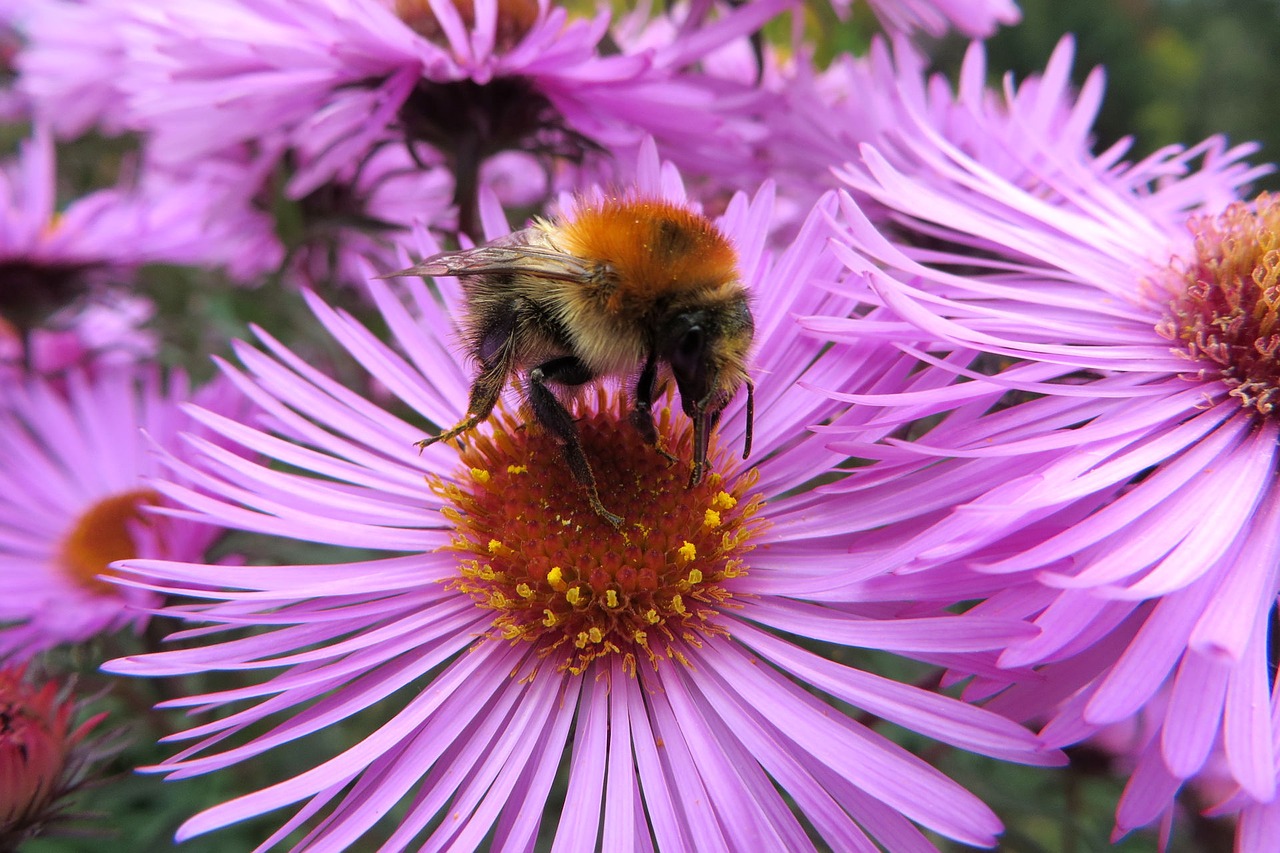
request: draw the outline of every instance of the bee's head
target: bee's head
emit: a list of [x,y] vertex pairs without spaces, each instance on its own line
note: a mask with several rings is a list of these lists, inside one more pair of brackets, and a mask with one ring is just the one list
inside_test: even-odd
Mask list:
[[737,288],[730,299],[706,305],[685,307],[668,316],[659,330],[658,356],[669,365],[680,395],[682,408],[694,423],[694,452],[691,485],[698,483],[706,466],[709,436],[723,410],[745,381],[748,388],[748,405],[744,459],[750,452],[753,422],[752,386],[746,373],[745,362],[753,339],[754,327],[745,292]]

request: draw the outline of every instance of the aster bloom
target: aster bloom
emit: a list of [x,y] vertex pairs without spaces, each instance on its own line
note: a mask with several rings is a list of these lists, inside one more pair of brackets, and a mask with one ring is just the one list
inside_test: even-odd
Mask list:
[[[263,331],[263,351],[242,345],[228,374],[258,406],[270,433],[209,414],[196,416],[225,437],[287,467],[257,465],[205,445],[205,460],[173,467],[208,496],[179,485],[157,487],[198,519],[305,540],[393,552],[392,556],[327,565],[228,568],[151,559],[125,561],[119,583],[192,599],[167,611],[196,626],[181,633],[193,646],[111,662],[113,673],[158,677],[220,670],[263,675],[259,682],[166,704],[208,710],[236,702],[239,708],[184,732],[190,747],[154,769],[180,779],[253,759],[379,707],[385,720],[355,745],[301,774],[200,813],[178,831],[181,839],[285,806],[302,804],[264,847],[305,826],[303,844],[338,849],[354,843],[401,802],[384,847],[398,850],[417,840],[464,849],[488,841],[503,850],[533,848],[558,769],[569,779],[554,830],[557,843],[573,849],[629,849],[652,837],[660,849],[811,849],[800,815],[837,849],[931,849],[915,822],[969,843],[992,844],[1000,823],[976,798],[926,764],[830,704],[832,698],[966,749],[1033,764],[1056,762],[1025,730],[988,712],[824,658],[775,633],[959,662],[1010,642],[1025,625],[953,614],[888,595],[830,607],[790,593],[792,566],[820,566],[837,573],[854,520],[805,485],[842,460],[805,428],[842,407],[796,383],[882,382],[888,374],[881,347],[833,359],[823,341],[796,335],[791,314],[850,308],[851,301],[817,285],[838,267],[823,247],[829,206],[810,219],[792,248],[774,258],[763,247],[772,199],[767,191],[734,199],[717,225],[737,250],[743,283],[753,293],[757,330],[754,467],[739,460],[746,425],[742,394],[723,412],[711,453],[713,473],[687,489],[692,436],[687,417],[664,408],[656,419],[661,443],[681,461],[673,465],[643,441],[617,388],[588,389],[577,402],[578,429],[604,498],[625,520],[621,533],[593,511],[551,436],[506,408],[462,442],[413,450],[423,430],[331,381]],[[402,297],[376,279],[369,286],[397,347],[386,345],[350,317],[311,298],[318,320],[382,385],[435,424],[455,424],[465,412],[473,372],[451,344],[462,307],[456,284],[442,280],[439,293],[412,279]],[[678,175],[651,155],[640,167],[636,196],[688,206]],[[488,212],[489,234],[506,233],[501,213]]]
[[[69,374],[57,388],[40,378],[8,379],[0,390],[0,457],[7,461],[0,473],[0,571],[6,592],[0,607],[0,660],[24,660],[47,648],[130,627],[141,630],[160,598],[150,593],[113,586],[101,580],[113,560],[142,556],[198,560],[219,532],[217,528],[151,513],[166,502],[147,481],[161,471],[155,445],[183,455],[177,435],[198,428],[180,409],[192,396],[184,379],[177,375],[164,384],[153,369],[108,370],[90,380],[77,373]],[[220,381],[193,397],[216,411],[235,412],[235,404]]]
[[91,374],[139,363],[154,356],[157,348],[156,337],[143,326],[153,314],[154,306],[145,298],[120,294],[112,294],[81,305],[74,305],[55,315],[42,327],[28,333],[25,341],[22,332],[0,319],[0,379],[16,381],[28,371],[53,378],[75,371]]
[[[1280,486],[1276,481],[1275,352],[1272,330],[1280,204],[1265,195],[1250,203],[1237,200],[1244,186],[1263,171],[1242,161],[1252,146],[1230,149],[1216,137],[1188,150],[1170,147],[1137,164],[1115,163],[1100,175],[1095,163],[1064,155],[1056,137],[1027,136],[1016,182],[918,120],[899,135],[908,159],[867,147],[842,178],[892,212],[898,240],[886,238],[847,197],[843,258],[874,289],[878,323],[816,318],[809,326],[839,337],[928,340],[933,385],[924,394],[844,396],[849,401],[935,417],[939,425],[901,452],[939,458],[938,482],[964,482],[968,498],[885,556],[905,573],[964,567],[1004,583],[976,612],[1033,619],[1042,634],[1013,644],[1000,658],[1006,668],[1038,667],[1037,680],[1009,689],[989,705],[1019,719],[1047,714],[1043,736],[1058,745],[1075,742],[1142,711],[1163,687],[1172,697],[1131,778],[1117,815],[1118,834],[1166,815],[1180,784],[1201,772],[1217,742],[1243,802],[1273,803],[1276,797],[1275,694],[1268,665],[1267,636],[1279,592]],[[999,679],[978,680],[968,695],[986,696],[1004,685]]]
[[[1032,192],[1054,192],[1043,177],[1063,168],[1087,169],[1103,180],[1121,163],[1132,142],[1123,138],[1103,152],[1093,153],[1092,126],[1102,102],[1104,76],[1102,68],[1093,68],[1077,91],[1071,80],[1075,40],[1066,36],[1058,43],[1043,72],[1019,81],[1006,74],[1000,91],[989,88],[985,47],[975,41],[967,50],[955,86],[941,74],[927,75],[927,58],[906,38],[874,39],[866,56],[840,55],[825,69],[817,69],[803,52],[771,66],[762,84],[777,95],[778,101],[766,118],[768,133],[760,147],[771,175],[784,176],[788,192],[798,198],[812,198],[840,184],[830,166],[847,161],[861,145],[870,144],[900,172],[931,175],[933,168],[917,151],[911,137],[928,133],[963,151],[985,168]],[[890,215],[873,199],[846,184],[867,216],[878,222]],[[1027,135],[1047,144],[1026,146]]]
[[0,77],[4,78],[4,82],[0,84],[0,120],[8,122],[16,122],[24,120],[28,115],[28,105],[25,97],[15,89],[9,79],[13,74],[15,60],[22,42],[14,23],[18,9],[5,8],[0,10]]
[[[23,143],[19,157],[0,172],[0,317],[24,333],[63,310],[83,294],[127,280],[139,266],[150,263],[213,264],[229,261],[242,246],[240,225],[213,225],[212,207],[222,198],[200,182],[174,182],[151,178],[135,186],[100,190],[81,197],[61,209],[56,206],[54,149],[51,132],[38,126],[32,137]],[[230,221],[219,211],[218,222]]]
[[935,37],[944,35],[950,28],[972,38],[986,38],[994,34],[999,25],[1012,25],[1020,22],[1021,14],[1016,4],[1008,0],[887,0],[869,0],[869,5],[887,29],[906,33],[917,29]]
[[82,716],[77,701],[67,696],[57,682],[48,679],[38,688],[27,675],[25,666],[0,668],[0,847],[14,851],[25,841],[47,832],[50,826],[69,817],[65,812],[68,797],[83,783],[95,760],[103,758],[111,752],[92,734],[107,715],[98,713],[76,724],[76,717]]
[[180,163],[279,134],[312,156],[300,157],[288,194],[303,197],[383,143],[427,145],[443,156],[456,178],[455,199],[466,231],[475,233],[474,204],[480,164],[495,153],[517,149],[578,161],[596,149],[633,151],[650,134],[676,155],[692,151],[704,168],[728,172],[750,155],[746,143],[719,131],[725,106],[681,71],[718,43],[752,31],[789,4],[784,0],[753,3],[706,27],[696,37],[663,51],[605,56],[597,49],[611,22],[607,10],[590,20],[571,20],[565,10],[540,2],[409,0],[204,0],[159,9],[149,3],[133,3],[125,28],[130,63],[125,73],[131,121],[148,134],[161,163]]
[[130,0],[13,0],[12,24],[21,37],[21,49],[15,51],[14,64],[18,73],[15,90],[29,106],[37,123],[52,130],[60,138],[74,138],[94,128],[111,136],[129,129],[123,92],[119,88],[126,56],[120,27],[126,19],[120,14]]
[[[306,286],[332,281],[355,285],[363,281],[366,263],[389,269],[397,262],[397,246],[407,240],[414,226],[454,229],[457,216],[451,201],[452,178],[442,163],[427,164],[415,160],[403,146],[382,146],[371,153],[357,168],[354,164],[336,177],[297,200],[299,233],[287,236],[292,244],[284,261],[287,280]],[[506,187],[519,194],[524,170],[516,170],[516,182]],[[525,183],[539,184],[542,176],[535,166]]]
[[[203,193],[212,220],[205,226],[218,228],[227,259],[227,273],[238,282],[257,286],[274,273],[291,285],[352,284],[363,280],[362,263],[395,263],[397,242],[406,238],[414,225],[449,229],[456,218],[450,203],[451,179],[442,165],[416,162],[402,146],[385,146],[373,151],[367,159],[297,199],[281,199],[282,185],[287,178],[280,162],[286,143],[279,138],[254,150],[247,146],[172,168],[149,162],[146,174],[150,181],[174,186],[187,185]],[[503,186],[518,193],[521,184]]]

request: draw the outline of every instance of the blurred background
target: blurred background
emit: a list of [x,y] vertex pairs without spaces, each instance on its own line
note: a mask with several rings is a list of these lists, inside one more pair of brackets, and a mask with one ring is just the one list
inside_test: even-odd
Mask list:
[[[1041,67],[1062,33],[1075,33],[1077,45],[1075,73],[1077,81],[1096,64],[1107,68],[1107,93],[1096,129],[1103,144],[1129,134],[1135,135],[1137,152],[1146,153],[1175,142],[1193,143],[1215,133],[1225,133],[1233,143],[1257,139],[1263,147],[1256,160],[1274,162],[1280,158],[1280,113],[1271,107],[1280,88],[1280,67],[1274,47],[1280,42],[1280,4],[1272,0],[1087,0],[1066,3],[1053,0],[1019,0],[1024,19],[1019,26],[1003,29],[988,43],[991,69],[1007,68],[1021,76]],[[1280,187],[1280,179],[1273,175],[1264,188]]]

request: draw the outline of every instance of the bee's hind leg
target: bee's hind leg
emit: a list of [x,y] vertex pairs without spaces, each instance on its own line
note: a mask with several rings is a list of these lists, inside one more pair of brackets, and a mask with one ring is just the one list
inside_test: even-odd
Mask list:
[[435,443],[451,440],[467,432],[489,418],[496,406],[511,370],[512,360],[510,346],[500,350],[487,361],[482,362],[482,368],[473,383],[467,409],[468,415],[453,427],[437,435],[428,437],[416,442],[416,446],[421,450]]
[[412,444],[421,451],[438,442],[447,442],[479,426],[493,414],[494,406],[498,406],[498,397],[502,396],[502,387],[507,381],[507,370],[495,371],[492,378],[487,371],[482,371],[471,388],[471,401],[467,403],[467,416],[439,435],[431,435]]
[[629,421],[646,443],[652,447],[670,463],[674,464],[679,461],[677,457],[670,453],[662,446],[653,420],[652,409],[657,374],[655,354],[651,353],[644,364],[638,379],[635,391],[635,406],[629,414]]
[[576,423],[569,412],[545,383],[552,382],[569,386],[585,384],[596,377],[581,360],[570,355],[548,361],[529,371],[529,397],[532,410],[539,423],[548,430],[561,442],[564,459],[575,479],[585,489],[591,508],[614,528],[620,528],[624,522],[621,517],[610,512],[601,503],[593,471],[584,453]]

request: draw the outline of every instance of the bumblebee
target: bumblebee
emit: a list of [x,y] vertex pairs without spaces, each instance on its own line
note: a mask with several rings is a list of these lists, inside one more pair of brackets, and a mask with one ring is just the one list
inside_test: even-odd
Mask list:
[[471,389],[466,416],[452,428],[417,443],[420,448],[458,437],[488,419],[507,382],[522,373],[528,402],[535,420],[561,443],[564,460],[597,514],[618,528],[624,520],[603,507],[574,419],[556,392],[614,376],[634,381],[634,401],[628,419],[647,444],[674,462],[661,444],[651,411],[656,394],[668,378],[674,378],[684,412],[693,423],[693,450],[689,486],[698,485],[707,469],[708,440],[722,411],[744,383],[748,391],[744,459],[750,452],[753,424],[753,387],[744,365],[755,334],[748,296],[739,279],[735,251],[721,232],[704,216],[668,201],[656,199],[609,199],[582,203],[571,218],[535,221],[532,226],[476,248],[438,254],[394,276],[459,276],[467,305],[461,324],[464,346],[480,367]]

